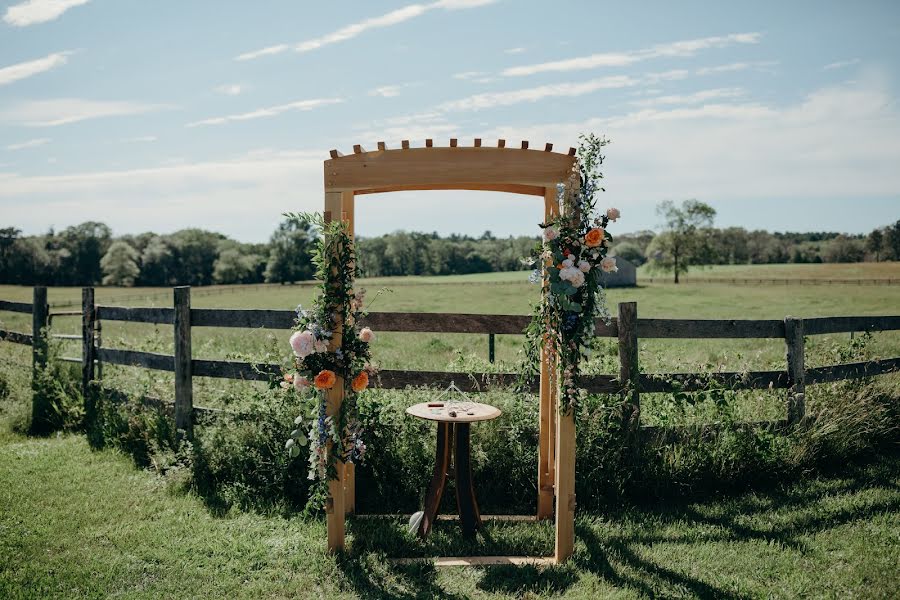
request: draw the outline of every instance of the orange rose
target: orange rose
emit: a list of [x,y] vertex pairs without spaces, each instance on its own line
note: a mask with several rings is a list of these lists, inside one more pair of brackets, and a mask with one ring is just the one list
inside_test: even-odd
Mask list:
[[596,247],[600,245],[603,241],[605,232],[602,228],[593,228],[586,234],[584,239],[586,246],[591,247]]
[[369,381],[369,377],[367,371],[362,371],[351,381],[351,387],[354,392],[360,392],[367,388]]
[[322,370],[314,379],[315,386],[319,389],[328,389],[332,388],[336,381],[336,374],[330,370]]

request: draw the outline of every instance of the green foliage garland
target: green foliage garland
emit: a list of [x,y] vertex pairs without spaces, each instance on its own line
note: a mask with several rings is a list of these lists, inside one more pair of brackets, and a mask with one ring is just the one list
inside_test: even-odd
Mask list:
[[606,230],[608,223],[619,218],[619,211],[613,207],[598,216],[595,195],[604,190],[600,185],[603,175],[599,170],[605,157],[600,153],[609,140],[590,134],[579,137],[581,142],[573,171],[567,182],[558,187],[559,215],[542,224],[543,240],[523,262],[536,267],[531,280],[542,284],[542,302],[535,307],[532,321],[527,329],[526,354],[528,364],[522,376],[534,376],[538,371],[540,348],[546,349],[554,385],[561,385],[560,403],[562,412],[569,413],[586,394],[586,390],[577,387],[581,360],[587,358],[593,342],[596,318],[610,319],[601,282],[601,271],[610,272],[617,270],[614,257],[606,257],[613,238]]
[[[294,355],[293,363],[294,371],[285,373],[279,385],[290,393],[296,393],[310,416],[298,415],[286,446],[292,457],[300,455],[300,447],[309,443],[310,479],[316,481],[310,502],[323,502],[327,495],[327,483],[336,477],[336,462],[343,461],[354,463],[362,460],[365,450],[357,407],[357,397],[368,385],[369,378],[373,373],[369,344],[375,336],[369,328],[359,326],[360,319],[366,314],[363,308],[365,289],[354,290],[357,261],[353,242],[345,222],[337,220],[326,223],[321,215],[305,213],[284,215],[310,224],[322,233],[312,253],[320,292],[310,309],[297,306],[297,320],[290,342]],[[342,378],[345,386],[343,403],[335,415],[327,415],[327,391],[335,385],[337,378]]]

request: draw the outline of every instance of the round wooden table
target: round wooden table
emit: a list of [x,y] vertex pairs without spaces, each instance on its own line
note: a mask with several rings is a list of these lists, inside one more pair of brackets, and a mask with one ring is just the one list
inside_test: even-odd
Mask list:
[[[427,402],[410,406],[405,412],[415,417],[437,422],[437,444],[434,471],[425,499],[423,517],[418,529],[418,535],[423,538],[428,535],[436,518],[448,475],[455,478],[458,510],[464,535],[471,538],[482,525],[472,482],[470,450],[470,423],[498,418],[502,412],[495,407],[485,404],[470,402]],[[456,448],[451,466],[451,446]]]

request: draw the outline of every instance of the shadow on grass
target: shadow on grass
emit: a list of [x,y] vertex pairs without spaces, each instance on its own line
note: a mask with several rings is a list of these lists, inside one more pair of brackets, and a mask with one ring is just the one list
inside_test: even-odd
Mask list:
[[[752,592],[735,589],[730,573],[720,570],[707,545],[765,541],[776,553],[810,553],[806,540],[809,536],[880,515],[900,512],[897,480],[900,475],[900,462],[895,455],[869,465],[846,465],[843,475],[819,478],[776,489],[696,504],[687,501],[664,507],[628,507],[606,514],[602,522],[585,515],[576,522],[576,552],[572,560],[560,566],[547,567],[499,565],[476,568],[475,587],[485,592],[516,596],[561,594],[575,586],[586,573],[614,587],[628,589],[647,597],[683,595],[694,597],[740,599],[752,596]],[[433,536],[423,542],[407,534],[403,521],[352,519],[349,526],[354,538],[351,552],[340,559],[340,568],[360,597],[383,598],[455,597],[439,585],[436,568],[428,562],[406,565],[391,564],[386,557],[415,557],[477,555],[549,555],[553,544],[552,523],[487,523],[475,542],[464,540],[455,521],[438,522]],[[688,558],[694,545],[711,573],[709,577],[692,575],[689,569],[650,558],[647,549],[656,545],[679,546]],[[735,581],[750,575],[754,565],[746,563],[747,573],[735,573]],[[860,493],[877,488],[888,493],[859,497]]]

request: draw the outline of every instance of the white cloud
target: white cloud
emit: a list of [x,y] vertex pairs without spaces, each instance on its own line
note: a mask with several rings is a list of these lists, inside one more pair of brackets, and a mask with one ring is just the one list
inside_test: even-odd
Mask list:
[[703,90],[691,94],[683,95],[673,95],[661,96],[637,100],[630,103],[636,106],[647,107],[662,105],[691,104],[696,104],[706,102],[710,100],[728,98],[735,98],[744,95],[744,90],[740,88],[719,88],[715,89]]
[[22,27],[54,20],[71,8],[86,4],[90,0],[28,0],[8,7],[3,19],[9,25]]
[[633,86],[638,84],[639,80],[626,76],[612,76],[582,82],[554,84],[516,90],[476,94],[459,100],[442,103],[437,108],[441,111],[462,111],[477,110],[517,104],[525,102],[535,102],[546,98],[579,96],[603,89],[615,89]]
[[761,33],[751,32],[678,41],[666,44],[662,44],[634,51],[602,53],[562,60],[508,68],[501,73],[505,76],[523,76],[546,72],[561,72],[592,69],[603,67],[623,67],[654,58],[669,57],[686,57],[695,55],[698,51],[714,48],[720,48],[737,44],[748,44],[757,43],[761,37]]
[[579,82],[558,83],[521,89],[477,94],[459,100],[444,102],[436,107],[437,112],[471,111],[511,105],[527,102],[536,102],[547,98],[574,97],[584,95],[605,89],[618,89],[643,85],[652,85],[661,81],[668,81],[682,79],[688,76],[687,70],[673,70],[664,72],[647,74],[641,77],[633,77],[624,75],[603,77]]
[[8,150],[13,151],[32,148],[44,145],[51,140],[48,138],[36,138],[38,139],[33,139],[23,142],[7,145],[6,148]]
[[395,85],[387,85],[378,87],[373,89],[368,92],[368,96],[378,96],[386,98],[390,98],[399,96],[402,89],[410,86],[410,84],[397,84]]
[[722,73],[742,71],[752,69],[761,70],[765,70],[769,67],[777,65],[779,61],[753,61],[749,62],[738,62],[708,67],[704,67],[697,70],[695,74],[702,75],[708,75]]
[[126,139],[122,141],[129,142],[146,143],[150,142],[154,142],[158,140],[158,136],[149,135],[145,136],[139,136]]
[[461,80],[468,80],[483,77],[488,75],[488,72],[478,71],[467,71],[454,74],[453,78]]
[[309,111],[324,106],[331,105],[343,102],[344,100],[340,98],[326,98],[322,99],[313,99],[298,101],[280,105],[258,109],[253,111],[220,117],[211,118],[189,123],[185,126],[192,127],[206,125],[218,125],[236,121],[242,121],[276,116],[283,113],[293,111]]
[[831,70],[836,69],[843,68],[856,65],[862,61],[858,58],[854,58],[854,59],[839,61],[828,64],[822,67],[822,70]]
[[497,0],[440,0],[429,4],[411,4],[381,15],[348,25],[322,36],[293,44],[278,44],[238,55],[235,60],[250,60],[266,56],[283,53],[291,49],[300,53],[309,52],[333,44],[354,38],[369,30],[388,27],[408,21],[436,9],[453,10],[473,8],[491,4]]
[[215,90],[218,93],[231,96],[236,96],[241,94],[245,89],[242,85],[238,84],[228,84],[216,87]]
[[59,99],[32,101],[21,103],[15,108],[0,112],[0,122],[36,127],[46,127],[57,126],[96,118],[142,114],[173,107],[168,105],[140,103],[125,101],[101,101],[72,98],[61,98]]
[[[900,187],[900,144],[900,114],[887,85],[876,77],[815,91],[798,103],[781,107],[756,104],[715,104],[659,110],[645,110],[609,118],[593,118],[576,122],[529,125],[512,125],[486,132],[485,136],[554,141],[557,147],[574,146],[580,133],[590,130],[607,134],[613,142],[607,153],[605,202],[639,213],[650,211],[659,200],[691,198],[716,202],[752,202],[762,199],[850,199],[857,200],[895,198]],[[803,230],[815,228],[820,218],[810,213],[808,222],[785,222],[771,216],[769,227]],[[640,226],[653,227],[652,219]]]
[[66,64],[71,51],[64,51],[50,54],[42,58],[24,62],[0,68],[0,85],[8,84],[55,68]]
[[514,48],[509,48],[504,50],[504,53],[509,54],[518,54],[522,53],[526,51],[526,48],[522,47],[512,47]]

